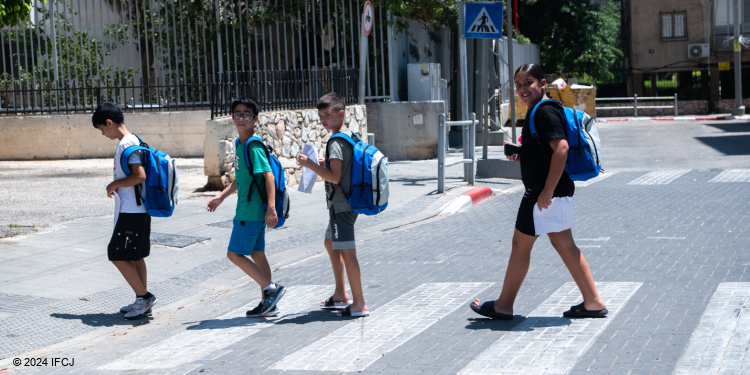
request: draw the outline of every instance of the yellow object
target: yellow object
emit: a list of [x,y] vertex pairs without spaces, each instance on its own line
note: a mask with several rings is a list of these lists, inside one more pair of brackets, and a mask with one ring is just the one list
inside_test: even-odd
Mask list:
[[728,62],[718,62],[718,67],[719,71],[729,71],[730,69],[730,62],[726,61]]
[[[568,85],[564,90],[553,86],[547,85],[547,94],[549,98],[559,101],[563,106],[577,109],[583,111],[593,118],[596,118],[596,106],[595,102],[596,96],[596,88],[573,89]],[[529,110],[517,94],[515,100],[515,110],[516,120],[525,119],[526,113]]]

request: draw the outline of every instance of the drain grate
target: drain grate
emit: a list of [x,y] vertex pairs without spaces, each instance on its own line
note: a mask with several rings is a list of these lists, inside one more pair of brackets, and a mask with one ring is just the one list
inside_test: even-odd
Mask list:
[[187,246],[209,240],[212,238],[202,237],[196,237],[152,232],[150,236],[151,244],[156,245],[183,248]]
[[233,220],[225,220],[227,221],[223,221],[214,223],[207,224],[207,225],[221,228],[227,228],[232,229],[233,227]]

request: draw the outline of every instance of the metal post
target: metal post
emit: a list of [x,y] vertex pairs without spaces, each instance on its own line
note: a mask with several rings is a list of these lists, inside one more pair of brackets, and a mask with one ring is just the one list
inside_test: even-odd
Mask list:
[[638,99],[637,94],[634,94],[634,117],[638,117],[638,110],[637,101]]
[[512,11],[510,1],[506,1],[505,4],[507,6],[506,13],[506,19],[507,25],[506,30],[508,45],[508,61],[507,59],[509,82],[509,98],[510,116],[512,128],[512,142],[517,143],[515,112],[515,96],[513,71],[513,51],[512,24],[513,26],[511,15]]
[[742,101],[741,56],[740,31],[740,9],[739,0],[734,0],[734,72],[735,94],[735,105],[732,109],[731,112],[733,116],[742,116],[746,113]]
[[[466,39],[460,36],[459,41],[460,60],[461,64],[460,70],[461,82],[461,115],[462,120],[469,120],[469,114],[468,110],[469,106],[468,101],[468,79],[467,66]],[[466,153],[469,133],[467,127],[462,127],[462,136],[464,149],[463,158],[469,158]],[[464,179],[468,181],[469,175],[468,177],[469,172],[467,168],[464,168]]]
[[678,116],[678,98],[676,92],[674,95],[674,108],[675,116]]
[[359,27],[360,39],[360,63],[359,80],[360,84],[359,93],[359,105],[365,104],[364,103],[366,84],[367,59],[368,49],[368,38],[363,29],[363,27]]
[[444,180],[445,176],[445,159],[446,155],[445,146],[446,129],[445,122],[445,114],[439,114],[438,146],[438,193],[441,194],[445,192]]
[[471,117],[472,124],[469,127],[469,156],[472,160],[469,168],[470,172],[467,180],[469,184],[473,186],[475,183],[476,167],[477,161],[475,153],[475,149],[476,127],[477,120],[476,119],[476,114],[472,112]]

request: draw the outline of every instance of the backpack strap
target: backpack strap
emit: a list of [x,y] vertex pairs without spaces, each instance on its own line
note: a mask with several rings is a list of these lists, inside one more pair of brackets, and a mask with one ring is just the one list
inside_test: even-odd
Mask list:
[[[151,148],[143,140],[138,134],[132,133],[137,137],[139,141],[140,145],[136,145],[130,146],[124,150],[121,156],[121,168],[126,175],[127,176],[131,175],[132,171],[130,170],[128,160],[133,152],[141,150],[147,151]],[[140,184],[134,186],[136,193],[136,202],[138,206],[142,206],[142,201],[140,188]]]
[[[333,134],[329,139],[329,143],[333,138],[341,138],[345,140],[352,146],[353,151],[355,146],[357,142],[361,142],[361,139],[357,135],[352,132],[352,136],[341,132]],[[331,201],[336,189],[332,187],[330,195],[327,198],[328,201]],[[330,148],[326,146],[326,159],[329,160],[330,156]],[[342,190],[343,192],[343,187]]]
[[549,99],[543,99],[535,105],[533,109],[529,120],[530,130],[532,135],[535,139],[539,139],[540,138],[536,130],[535,125],[534,117],[537,110],[543,103],[549,102],[557,104],[564,112],[564,109],[560,103],[556,101]]
[[[257,175],[253,171],[252,163],[250,157],[249,149],[251,142],[259,142],[263,147],[266,153],[267,160],[269,160],[270,165],[270,151],[268,146],[257,136],[253,136],[248,139],[245,143],[243,148],[245,164],[249,171],[251,177],[250,188],[249,186],[247,201],[249,202],[251,199],[253,188],[258,189],[260,195],[264,195],[263,194],[265,190],[265,186],[260,187],[256,181],[255,175]],[[239,147],[240,137],[237,137],[235,143],[236,149]],[[265,178],[260,174],[264,179],[265,182]]]

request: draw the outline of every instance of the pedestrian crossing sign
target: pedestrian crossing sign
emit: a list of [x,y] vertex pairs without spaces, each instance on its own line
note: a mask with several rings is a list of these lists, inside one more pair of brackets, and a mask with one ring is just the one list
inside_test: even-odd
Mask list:
[[466,2],[464,14],[464,38],[481,38],[498,39],[502,38],[502,26],[504,2]]

